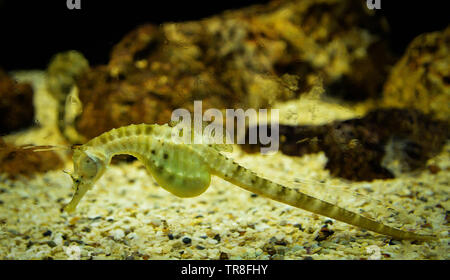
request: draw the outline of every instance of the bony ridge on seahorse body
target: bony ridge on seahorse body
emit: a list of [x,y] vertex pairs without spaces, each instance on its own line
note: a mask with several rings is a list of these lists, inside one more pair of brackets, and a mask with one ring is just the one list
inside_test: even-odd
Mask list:
[[296,190],[263,178],[220,153],[220,146],[208,144],[184,144],[173,141],[172,136],[174,127],[167,125],[154,125],[140,124],[122,127],[106,132],[83,145],[75,148],[73,156],[74,170],[72,177],[75,191],[72,200],[63,208],[68,212],[72,212],[85,194],[104,173],[113,156],[117,154],[128,154],[134,156],[143,163],[159,185],[176,196],[183,197],[194,197],[203,193],[211,183],[211,175],[218,176],[231,183],[252,192],[292,206],[335,219],[358,227],[400,239],[428,240],[436,238],[431,235],[423,235],[394,228]]

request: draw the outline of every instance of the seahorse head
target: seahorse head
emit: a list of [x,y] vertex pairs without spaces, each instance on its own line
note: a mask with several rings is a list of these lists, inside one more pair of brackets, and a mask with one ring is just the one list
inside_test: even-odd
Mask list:
[[74,167],[74,173],[70,175],[73,181],[73,187],[75,192],[70,202],[64,208],[65,211],[70,212],[74,211],[79,202],[86,192],[93,187],[94,183],[102,176],[106,168],[106,163],[104,159],[99,155],[82,146],[74,149],[73,159]]

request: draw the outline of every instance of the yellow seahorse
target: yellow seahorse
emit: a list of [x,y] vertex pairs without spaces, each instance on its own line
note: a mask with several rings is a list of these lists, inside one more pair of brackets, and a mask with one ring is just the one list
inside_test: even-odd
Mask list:
[[431,235],[423,235],[394,228],[296,190],[263,178],[235,162],[221,153],[221,146],[209,144],[184,144],[174,141],[172,137],[174,127],[167,125],[154,125],[141,124],[122,127],[106,132],[83,145],[76,147],[73,155],[74,171],[72,176],[75,192],[72,199],[64,208],[67,212],[74,211],[83,196],[104,173],[113,156],[119,154],[131,154],[141,161],[160,186],[175,195],[181,197],[194,197],[200,195],[209,187],[212,175],[218,176],[223,179],[249,191],[274,200],[318,214],[325,216],[365,229],[399,239],[428,240],[437,238]]

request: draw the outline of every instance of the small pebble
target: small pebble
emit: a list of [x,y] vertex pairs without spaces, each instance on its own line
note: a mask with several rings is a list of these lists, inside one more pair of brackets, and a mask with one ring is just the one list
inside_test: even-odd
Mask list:
[[182,240],[183,243],[186,244],[190,244],[192,242],[191,238],[187,237],[184,237]]
[[301,224],[297,223],[297,224],[292,225],[297,228],[301,231],[304,231],[304,229]]
[[262,249],[270,255],[272,256],[276,254],[276,251],[274,247],[270,246],[266,246]]
[[20,235],[20,234],[17,230],[11,229],[9,229],[8,232],[14,235]]
[[219,242],[218,241],[213,239],[208,239],[207,242],[208,244],[215,245]]
[[291,249],[293,250],[291,251],[295,251],[294,252],[299,250],[304,249],[304,246],[298,245],[294,245]]
[[274,242],[276,245],[285,246],[287,245],[286,241],[282,240],[278,240]]
[[161,219],[152,219],[151,222],[151,224],[158,227],[160,226],[162,222]]
[[325,226],[321,228],[318,234],[315,239],[315,241],[321,241],[325,240],[330,236],[334,234],[334,231],[327,228],[329,227]]
[[117,240],[118,240],[122,239],[125,235],[124,231],[121,229],[117,229],[113,231],[112,234],[114,239]]
[[220,255],[219,259],[222,260],[228,260],[229,258],[228,254],[224,252],[221,252]]
[[63,239],[61,235],[62,234],[57,234],[54,238],[54,240],[52,241],[56,242],[54,243],[61,246],[63,243]]
[[91,231],[90,227],[86,227],[88,226],[84,227],[82,230],[83,232],[87,232],[87,233],[91,232]]
[[69,224],[73,225],[77,223],[77,221],[81,218],[78,216],[76,216],[74,217],[69,220]]
[[219,234],[217,234],[212,238],[218,241],[216,242],[220,242],[221,240],[221,238]]

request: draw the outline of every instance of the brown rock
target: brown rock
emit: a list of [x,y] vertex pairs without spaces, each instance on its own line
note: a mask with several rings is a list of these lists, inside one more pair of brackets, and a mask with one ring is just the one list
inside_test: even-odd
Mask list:
[[0,134],[6,134],[19,129],[25,128],[33,124],[34,117],[33,96],[33,90],[30,84],[26,83],[18,83],[8,76],[4,71],[0,69]]
[[450,110],[450,26],[442,31],[423,34],[415,38],[408,47],[404,55],[392,70],[388,80],[384,86],[383,99],[383,105],[387,107],[410,108],[415,108],[420,110],[425,113],[429,113],[440,119],[449,120]]

